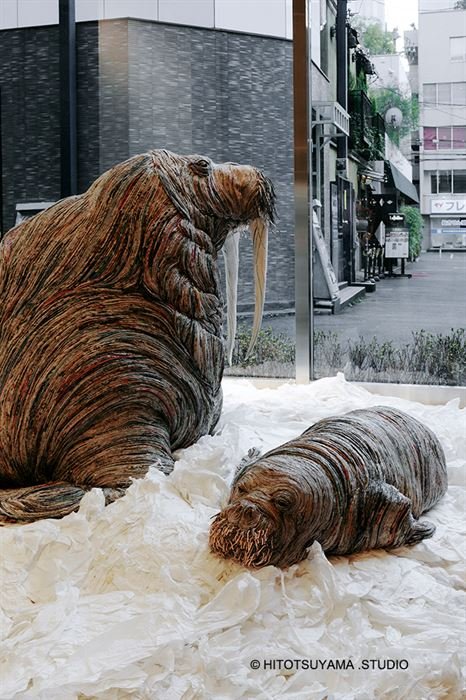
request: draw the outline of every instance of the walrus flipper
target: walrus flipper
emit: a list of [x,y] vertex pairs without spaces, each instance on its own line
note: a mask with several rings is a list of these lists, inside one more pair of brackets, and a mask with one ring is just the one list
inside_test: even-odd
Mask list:
[[393,486],[383,482],[374,482],[369,484],[365,496],[365,506],[368,519],[365,529],[370,535],[370,541],[364,543],[359,549],[383,548],[388,549],[415,544],[426,538],[432,537],[436,529],[433,524],[427,521],[418,521],[412,516],[412,501]]
[[86,491],[79,487],[65,482],[50,482],[50,483],[11,489],[0,489],[0,524],[24,522],[31,522],[44,518],[60,518],[76,510]]

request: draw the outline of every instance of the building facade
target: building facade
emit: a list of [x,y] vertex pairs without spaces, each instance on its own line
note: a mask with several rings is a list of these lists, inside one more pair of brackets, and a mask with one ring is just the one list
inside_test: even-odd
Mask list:
[[466,10],[451,9],[451,2],[433,3],[421,2],[419,20],[419,65],[421,141],[420,152],[420,172],[421,210],[424,220],[425,246],[432,248],[466,248]]
[[[268,309],[294,306],[294,235],[292,97],[292,42],[287,38],[290,3],[272,0],[269,14],[257,14],[262,2],[245,3],[246,15],[226,11],[231,4],[191,0],[179,3],[149,2],[92,3],[93,10],[102,10],[105,18],[98,21],[83,11],[91,5],[76,0],[77,95],[78,192],[84,191],[97,176],[118,162],[152,148],[165,148],[181,153],[202,153],[219,163],[226,160],[251,163],[264,170],[274,182],[277,194],[278,225],[271,233],[269,247]],[[27,15],[28,0],[15,0],[14,6],[1,3],[3,28],[0,45],[1,107],[2,231],[14,226],[17,206],[28,202],[55,201],[60,198],[60,96],[58,2],[44,3],[41,16]],[[239,288],[239,309],[247,311],[253,304],[252,247],[247,237],[243,240]],[[7,28],[6,8],[15,9],[9,15],[13,27]],[[157,18],[146,18],[157,7]],[[219,24],[230,25],[230,31],[219,29]],[[180,11],[170,15],[168,5]],[[121,18],[110,19],[111,11]],[[199,13],[192,17],[195,4]]]
[[[278,198],[278,223],[270,238],[267,304],[269,310],[294,307],[293,97],[292,93],[292,0],[76,0],[77,120],[78,193],[84,191],[97,176],[116,163],[151,148],[167,148],[180,153],[204,153],[216,161],[250,162],[264,170],[274,181]],[[365,280],[364,242],[371,199],[385,190],[385,125],[368,97],[366,76],[374,67],[346,20],[347,3],[334,0],[314,0],[310,3],[312,40],[313,197],[319,202],[315,210],[325,246],[319,262],[324,271],[330,264],[340,285],[358,285]],[[60,199],[60,90],[58,0],[43,0],[39,14],[36,0],[6,0],[0,4],[1,133],[2,205],[2,231],[15,224],[15,208],[30,203]],[[239,310],[249,311],[253,301],[252,253],[250,243],[244,240],[239,293]],[[337,64],[338,42],[344,42],[343,61]],[[345,19],[340,37],[336,31],[338,14]],[[389,192],[396,191],[396,183],[390,181]]]

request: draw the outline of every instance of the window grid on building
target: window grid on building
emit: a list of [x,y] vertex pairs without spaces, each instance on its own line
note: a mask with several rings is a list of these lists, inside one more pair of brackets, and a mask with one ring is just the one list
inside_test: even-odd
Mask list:
[[461,150],[466,149],[466,126],[447,126],[439,127],[423,126],[423,144],[424,150]]
[[466,36],[458,36],[456,37],[450,37],[450,62],[466,62]]
[[431,193],[434,194],[466,194],[466,170],[448,170],[440,170],[430,171]]
[[444,83],[425,83],[423,86],[423,103],[425,107],[431,107],[439,105],[461,106],[466,105],[466,82],[455,82],[451,83],[448,82]]

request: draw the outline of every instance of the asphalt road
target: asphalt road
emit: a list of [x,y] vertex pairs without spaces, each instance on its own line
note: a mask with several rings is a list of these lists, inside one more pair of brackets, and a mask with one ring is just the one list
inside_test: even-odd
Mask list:
[[[406,263],[406,272],[412,274],[411,278],[385,278],[377,282],[376,291],[365,295],[362,300],[345,308],[339,315],[332,315],[326,312],[315,311],[315,330],[336,331],[341,340],[355,339],[360,336],[370,339],[375,335],[379,341],[392,340],[395,344],[409,342],[413,331],[423,330],[433,333],[448,333],[453,329],[464,328],[466,324],[466,253],[444,251],[441,255],[437,252],[423,253],[416,263]],[[272,326],[275,332],[284,333],[293,339],[295,335],[295,315],[264,317],[263,327]]]

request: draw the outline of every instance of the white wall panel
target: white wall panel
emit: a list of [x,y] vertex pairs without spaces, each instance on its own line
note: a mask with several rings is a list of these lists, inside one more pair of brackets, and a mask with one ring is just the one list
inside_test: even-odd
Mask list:
[[0,29],[4,29],[17,27],[17,0],[0,0]]
[[214,25],[214,0],[159,0],[159,21],[164,22],[168,22],[212,28]]
[[[261,34],[292,39],[292,0],[76,0],[76,18],[77,22],[129,17],[197,26]],[[18,26],[38,26],[58,23],[58,0],[0,0],[0,29],[11,28]]]
[[282,37],[286,38],[286,0],[215,0],[215,28],[224,29]]
[[293,38],[293,19],[292,6],[293,0],[286,0],[286,38],[291,39]]
[[157,20],[158,16],[158,0],[104,0],[104,19],[129,17],[152,20]]
[[76,0],[75,4],[76,16],[76,21],[89,21],[101,19],[104,17],[104,0]]
[[58,23],[58,0],[18,0],[18,27],[47,25]]

